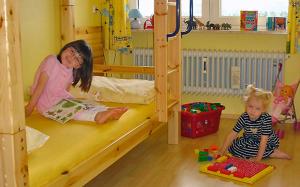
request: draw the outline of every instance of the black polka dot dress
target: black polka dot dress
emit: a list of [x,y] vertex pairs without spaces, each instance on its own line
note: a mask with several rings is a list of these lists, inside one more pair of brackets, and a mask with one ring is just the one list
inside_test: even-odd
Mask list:
[[242,130],[244,130],[243,136],[236,138],[231,145],[228,150],[233,156],[249,159],[247,158],[256,157],[259,149],[261,137],[263,135],[269,135],[268,139],[266,149],[263,155],[263,158],[269,157],[273,153],[275,149],[279,147],[279,139],[274,132],[272,128],[272,124],[271,117],[268,113],[263,113],[257,120],[253,121],[250,120],[249,116],[246,112],[241,115],[233,129],[233,131],[238,133]]

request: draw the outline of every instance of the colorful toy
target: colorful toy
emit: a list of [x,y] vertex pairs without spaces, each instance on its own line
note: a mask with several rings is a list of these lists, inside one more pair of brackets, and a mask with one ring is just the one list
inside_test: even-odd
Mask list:
[[210,148],[206,148],[201,151],[199,149],[195,149],[194,151],[197,156],[198,154],[198,160],[199,162],[206,161],[212,161],[213,159],[217,159],[221,156],[218,153],[218,147],[215,145],[211,145]]
[[194,138],[203,136],[214,133],[218,130],[219,126],[221,112],[226,108],[219,103],[194,102],[196,103],[191,103],[182,105],[181,118],[181,134],[182,136]]
[[[293,111],[293,107],[294,103],[293,102],[294,96],[295,94],[300,81],[297,82],[297,83],[290,85],[283,84],[283,83],[278,80],[275,87],[274,94],[274,99],[272,109],[272,122],[275,123],[279,122],[280,116],[281,114],[286,115],[294,115],[295,111]],[[292,116],[291,116],[291,117],[295,118]]]
[[[293,121],[294,123],[294,129],[296,130],[300,130],[300,124],[297,120],[296,112],[294,102],[294,97],[296,93],[296,91],[300,83],[300,79],[295,83],[290,85],[284,84],[280,81],[279,80],[279,76],[281,72],[282,68],[282,64],[279,64],[279,68],[278,73],[276,78],[276,82],[274,88],[274,99],[272,107],[272,114],[271,112],[272,118],[272,124],[274,125],[278,123],[282,123],[289,119]],[[284,119],[280,119],[281,116],[284,116]],[[279,134],[282,133],[283,132],[279,132]]]
[[152,16],[144,22],[144,29],[154,29],[154,15]]
[[198,19],[199,18],[193,17],[197,24],[199,30],[203,30],[205,27],[204,23],[203,23]]
[[242,182],[253,184],[253,183],[274,170],[274,167],[266,164],[262,163],[255,162],[239,158],[228,156],[222,156],[213,163],[210,163],[203,166],[200,166],[200,172],[206,173],[218,176],[227,178],[232,180],[236,180]]

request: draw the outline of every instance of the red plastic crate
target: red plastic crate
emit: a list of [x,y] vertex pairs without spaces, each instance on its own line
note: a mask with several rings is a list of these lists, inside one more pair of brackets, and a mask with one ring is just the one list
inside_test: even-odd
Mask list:
[[[221,113],[225,108],[225,107],[221,105],[216,107],[216,111],[211,108],[212,103],[201,102],[197,102],[197,103],[191,103],[183,105],[182,104],[182,108],[186,108],[188,110],[186,111],[181,111],[181,135],[185,137],[187,137],[194,138],[203,136],[217,132],[219,128],[219,125]],[[191,105],[195,104],[199,104],[200,103],[202,103],[206,105],[206,110],[208,111],[197,113],[192,113],[189,111],[191,107]]]

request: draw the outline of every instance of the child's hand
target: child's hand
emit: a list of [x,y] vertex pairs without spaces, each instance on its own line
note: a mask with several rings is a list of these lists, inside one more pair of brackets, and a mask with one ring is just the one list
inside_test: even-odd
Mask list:
[[28,105],[25,106],[25,115],[26,117],[30,116],[34,109],[34,107],[32,107],[32,106],[28,104]]
[[255,162],[260,162],[262,160],[256,157],[253,157],[248,160]]

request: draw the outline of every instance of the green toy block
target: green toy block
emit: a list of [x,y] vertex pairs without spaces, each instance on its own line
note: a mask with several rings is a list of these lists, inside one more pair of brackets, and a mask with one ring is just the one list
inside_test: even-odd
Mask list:
[[202,156],[208,156],[208,152],[204,151],[199,151],[199,155]]

